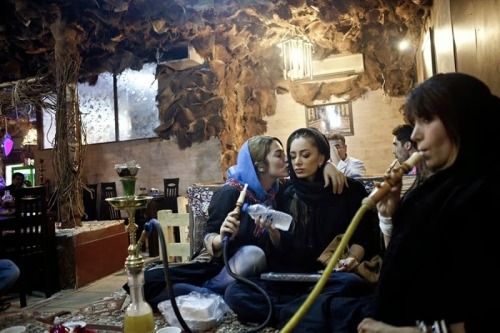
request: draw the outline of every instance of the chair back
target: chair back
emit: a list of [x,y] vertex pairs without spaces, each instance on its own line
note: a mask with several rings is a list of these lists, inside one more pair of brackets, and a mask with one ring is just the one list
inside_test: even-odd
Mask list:
[[81,220],[92,221],[97,220],[97,190],[98,184],[86,184],[87,190],[84,187],[83,192],[83,197],[84,211],[85,213]]
[[16,218],[14,238],[15,236],[15,249],[11,258],[19,267],[21,271],[19,282],[21,307],[26,306],[26,294],[36,288],[40,287],[44,290],[46,297],[49,297],[59,289],[58,264],[56,247],[55,226],[53,221],[49,221],[47,213],[47,190],[46,186],[34,186],[36,187],[23,188],[13,191],[13,195],[15,200],[15,214]]
[[179,178],[165,178],[164,181],[164,191],[165,203],[162,208],[172,210],[173,214],[178,212],[177,200],[179,189]]
[[[185,262],[189,261],[191,254],[189,234],[189,213],[174,213],[170,210],[160,210],[158,213],[158,222],[160,223],[167,246],[168,262]],[[164,254],[163,255],[160,245],[160,258],[163,258]],[[179,240],[176,240],[176,234],[178,234]]]
[[121,219],[121,215],[120,210],[117,210],[110,205],[105,199],[108,198],[117,197],[116,182],[102,182],[101,185],[101,220],[116,220]]

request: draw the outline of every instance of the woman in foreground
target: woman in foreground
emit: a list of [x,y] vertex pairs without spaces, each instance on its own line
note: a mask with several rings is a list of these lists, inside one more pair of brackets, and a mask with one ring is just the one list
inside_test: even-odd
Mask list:
[[389,194],[377,204],[381,226],[388,244],[373,308],[373,318],[366,318],[356,327],[359,333],[388,332],[492,332],[494,319],[493,308],[487,305],[484,300],[488,295],[498,295],[499,285],[494,275],[488,270],[498,257],[498,248],[495,243],[494,223],[491,219],[498,195],[498,188],[494,181],[497,168],[492,162],[481,163],[479,159],[491,155],[498,141],[498,124],[491,120],[499,118],[500,99],[491,93],[488,87],[476,78],[460,73],[436,74],[415,88],[408,96],[404,108],[404,116],[414,127],[411,139],[415,141],[427,168],[432,172],[429,177],[400,200],[401,183],[394,186]]

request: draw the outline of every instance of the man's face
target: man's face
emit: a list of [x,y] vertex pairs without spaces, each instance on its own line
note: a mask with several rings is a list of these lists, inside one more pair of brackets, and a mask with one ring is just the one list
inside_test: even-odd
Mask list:
[[399,163],[401,165],[408,159],[410,155],[409,152],[406,147],[408,145],[412,145],[409,141],[405,143],[402,143],[395,138],[397,137],[394,137],[393,142],[393,147],[392,152]]
[[15,176],[12,181],[12,184],[17,188],[19,188],[23,186],[24,178],[24,177],[19,176]]
[[337,149],[339,157],[343,160],[346,158],[346,150],[347,146],[340,140],[331,140],[331,145],[335,147]]

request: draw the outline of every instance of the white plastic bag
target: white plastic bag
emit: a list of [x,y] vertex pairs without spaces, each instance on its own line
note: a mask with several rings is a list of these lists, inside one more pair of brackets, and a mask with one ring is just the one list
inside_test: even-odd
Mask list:
[[[194,291],[189,294],[176,297],[176,302],[180,313],[186,323],[192,331],[202,331],[209,330],[221,324],[225,314],[229,309],[229,308],[220,295],[207,293],[201,294]],[[159,302],[158,308],[168,323],[174,326],[181,327],[181,326],[175,314],[170,300]]]

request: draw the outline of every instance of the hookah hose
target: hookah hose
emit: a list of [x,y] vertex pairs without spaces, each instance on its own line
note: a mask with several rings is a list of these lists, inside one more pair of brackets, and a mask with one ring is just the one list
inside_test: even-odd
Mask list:
[[172,307],[175,315],[182,327],[184,332],[189,333],[193,333],[189,327],[184,320],[179,310],[178,306],[176,302],[171,280],[169,274],[168,257],[164,234],[160,224],[156,219],[152,219],[144,225],[144,231],[151,233],[153,225],[155,227],[158,233],[160,241],[161,250],[163,254],[163,266],[164,274],[166,282],[167,289]]
[[376,208],[375,204],[388,194],[393,186],[400,182],[405,173],[415,166],[421,160],[422,156],[419,152],[415,152],[398,168],[389,167],[390,174],[386,175],[385,180],[371,192],[369,196],[363,199],[361,207],[357,211],[340,242],[337,248],[330,259],[322,275],[309,295],[302,305],[282,329],[279,333],[286,333],[292,330],[307,312],[314,302],[327,282],[331,274],[340,257],[357,227],[361,219],[368,210]]
[[233,272],[232,271],[228,262],[227,255],[227,243],[229,242],[224,242],[223,249],[224,264],[229,274],[234,278],[251,286],[252,288],[256,289],[264,296],[269,307],[268,315],[264,322],[257,326],[249,330],[245,331],[245,333],[259,332],[262,329],[266,327],[272,316],[272,304],[271,300],[269,296],[264,289],[263,289],[258,285],[248,279],[238,275]]
[[[270,320],[272,316],[272,304],[270,299],[267,293],[261,287],[250,280],[236,274],[231,270],[228,260],[227,249],[228,244],[230,240],[231,235],[226,235],[223,239],[223,254],[224,264],[229,275],[235,279],[245,283],[256,289],[264,296],[269,307],[268,315],[264,322],[258,326],[251,329],[245,332],[246,333],[258,332],[265,327]],[[246,190],[249,184],[245,184],[237,200],[235,209],[240,215],[242,205],[243,205],[246,194]]]

